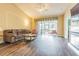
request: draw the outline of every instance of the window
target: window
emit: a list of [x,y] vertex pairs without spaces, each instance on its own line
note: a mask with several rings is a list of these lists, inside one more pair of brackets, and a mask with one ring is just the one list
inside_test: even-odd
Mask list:
[[78,49],[79,49],[79,15],[75,15],[77,16],[73,16],[71,20],[70,31],[70,43],[73,45]]
[[57,20],[41,20],[43,21],[38,21],[38,26],[37,27],[39,35],[40,34],[53,33],[53,31],[56,31],[57,33]]

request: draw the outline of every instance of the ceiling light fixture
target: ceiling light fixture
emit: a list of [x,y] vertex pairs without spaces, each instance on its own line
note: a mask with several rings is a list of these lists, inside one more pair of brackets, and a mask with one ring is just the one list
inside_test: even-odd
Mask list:
[[43,11],[47,10],[47,4],[43,4],[42,3],[38,4],[38,11],[42,12]]

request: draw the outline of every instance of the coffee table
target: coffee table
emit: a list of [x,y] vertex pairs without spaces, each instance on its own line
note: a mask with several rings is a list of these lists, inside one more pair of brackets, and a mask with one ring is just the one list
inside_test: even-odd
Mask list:
[[23,34],[24,38],[24,41],[30,40],[34,40],[36,38],[36,34],[32,34],[30,33],[28,34]]

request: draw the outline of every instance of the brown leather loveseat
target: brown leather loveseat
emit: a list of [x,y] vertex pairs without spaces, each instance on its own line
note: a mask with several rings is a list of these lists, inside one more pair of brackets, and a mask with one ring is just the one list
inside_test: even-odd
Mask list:
[[25,29],[7,29],[9,30],[4,30],[3,32],[3,36],[4,42],[8,42],[12,43],[17,41],[20,40],[24,39],[24,38],[22,34],[30,33],[30,31]]

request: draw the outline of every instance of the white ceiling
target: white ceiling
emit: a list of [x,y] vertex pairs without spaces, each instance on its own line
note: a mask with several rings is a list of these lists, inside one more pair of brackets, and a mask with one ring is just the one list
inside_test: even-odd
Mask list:
[[[15,5],[18,7],[25,13],[29,16],[34,18],[38,18],[43,16],[47,17],[45,16],[56,16],[60,15],[64,13],[68,7],[72,5],[71,3],[45,3],[45,4],[47,8],[46,10],[40,12],[40,11],[37,10],[41,7],[40,6],[39,3],[20,3]],[[44,3],[43,2],[43,4],[44,4]]]

